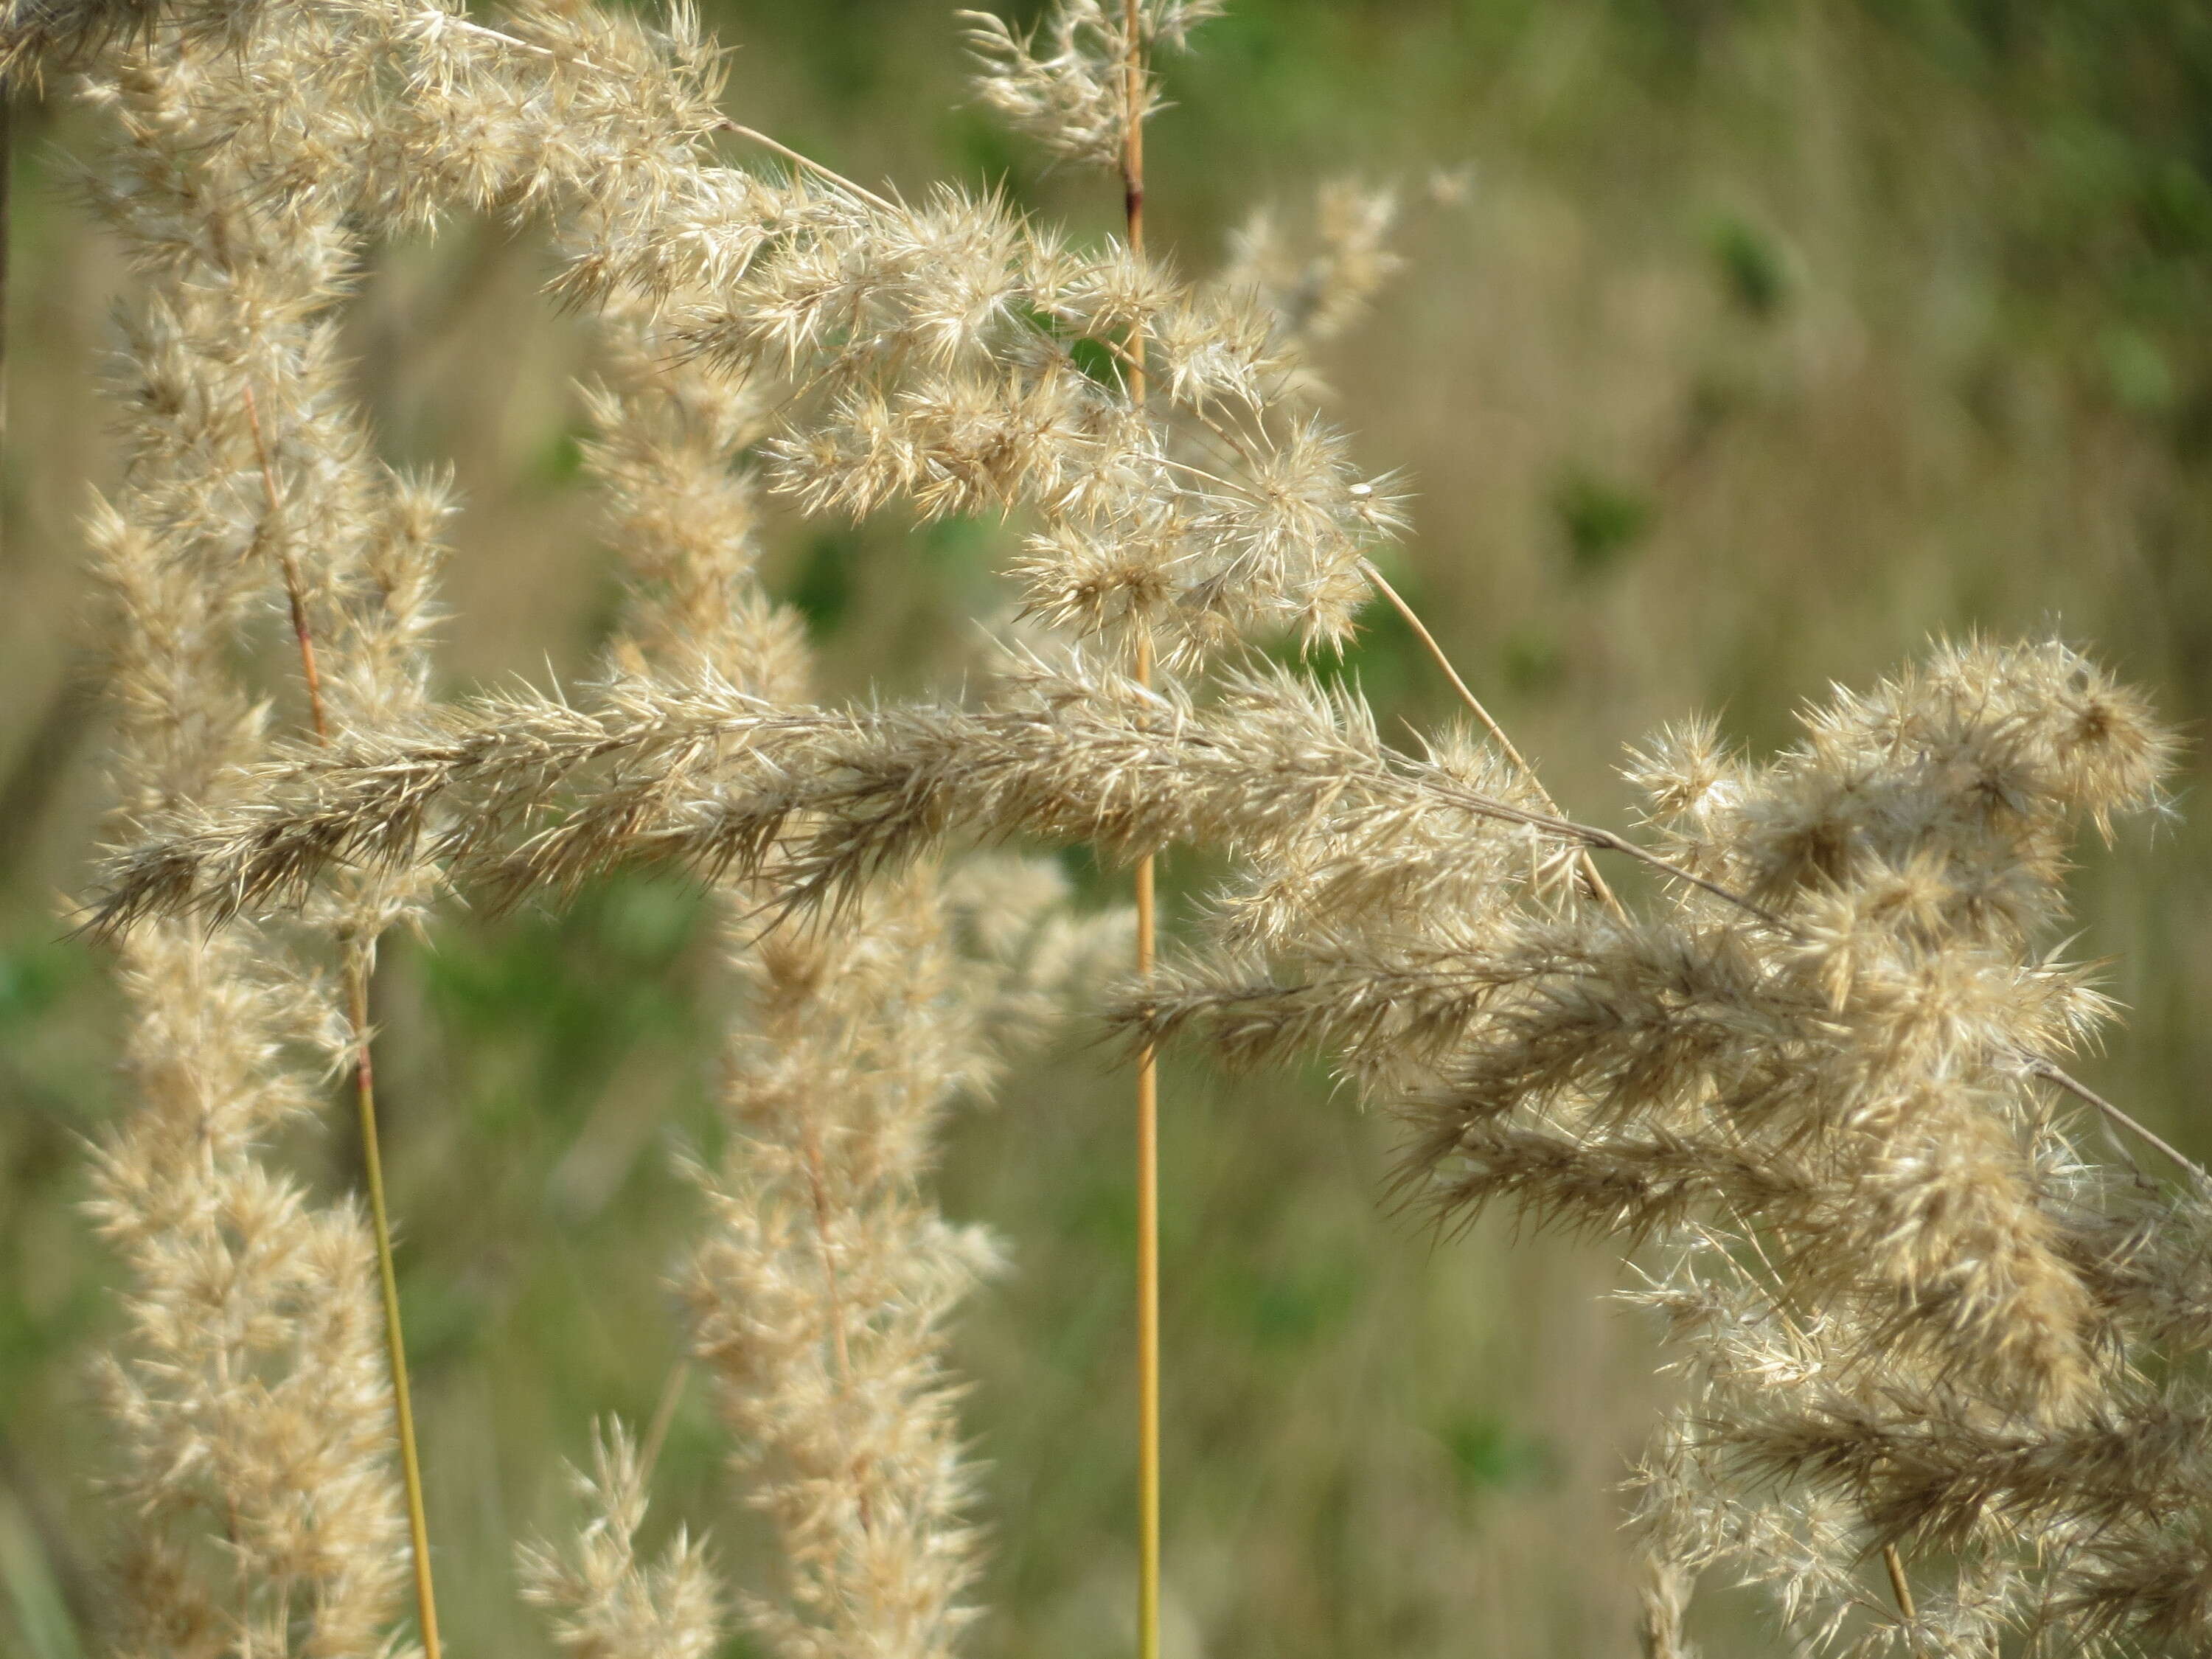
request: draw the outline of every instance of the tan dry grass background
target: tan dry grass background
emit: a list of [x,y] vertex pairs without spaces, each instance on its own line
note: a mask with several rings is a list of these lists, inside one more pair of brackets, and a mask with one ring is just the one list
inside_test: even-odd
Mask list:
[[[2212,702],[2208,277],[2212,100],[2187,8],[1991,7],[1404,4],[1246,4],[1182,70],[1151,141],[1157,234],[1188,266],[1207,265],[1252,201],[1298,213],[1316,174],[1403,180],[1410,268],[1328,364],[1368,463],[1408,467],[1420,496],[1401,574],[1449,648],[1580,817],[1615,817],[1619,744],[1700,705],[1758,744],[1831,679],[1867,680],[1937,629],[2030,628],[2054,616],[2191,723]],[[1618,1277],[1603,1255],[1492,1228],[1439,1242],[1379,1207],[1392,1133],[1305,1077],[1227,1085],[1186,1063],[1166,1079],[1170,1653],[1226,1656],[1625,1654],[1633,1647],[1615,1481],[1650,1413],[1650,1333],[1595,1300]],[[689,1220],[670,1146],[701,1133],[710,1030],[690,992],[712,950],[684,888],[633,881],[593,894],[571,915],[458,927],[434,953],[395,950],[379,982],[393,1182],[450,1643],[470,1655],[543,1650],[514,1601],[508,1541],[562,1511],[554,1452],[580,1456],[592,1413],[649,1414],[673,1344],[660,1281]],[[112,1111],[112,1010],[87,952],[57,939],[56,895],[77,888],[101,790],[100,720],[67,690],[87,644],[76,514],[109,467],[91,387],[116,261],[69,206],[53,154],[81,131],[55,100],[20,144],[0,671],[0,1642],[44,1659],[75,1653],[100,1552],[97,1425],[80,1401],[82,1359],[112,1323],[106,1265],[85,1233],[76,1139]],[[1033,1066],[957,1133],[945,1206],[1004,1232],[1018,1264],[962,1328],[998,1540],[978,1654],[1119,1652],[1129,1573],[1128,1186],[1121,1085],[1079,1045]],[[578,331],[539,299],[540,250],[490,228],[387,257],[368,279],[354,343],[392,454],[451,460],[466,501],[446,585],[451,686],[581,669],[608,617],[609,568],[574,477]],[[864,180],[1005,173],[1018,198],[1103,228],[1116,205],[1084,179],[1044,173],[961,100],[955,33],[939,7],[889,2],[793,9],[729,0],[712,25],[736,46],[732,107]],[[2132,1021],[2094,1080],[2197,1153],[2212,979],[2204,813],[2185,781],[2182,824],[2094,860],[2078,906]],[[993,526],[787,532],[774,557],[849,690],[957,672],[988,610]],[[670,1439],[671,1505],[742,1559],[749,1522],[714,1505],[716,1435],[693,1400]],[[1445,691],[1381,624],[1352,663],[1384,714],[1440,715]],[[1713,1654],[1764,1650],[1723,1595],[1699,1616]],[[356,1154],[337,1133],[300,1158],[343,1184]]]

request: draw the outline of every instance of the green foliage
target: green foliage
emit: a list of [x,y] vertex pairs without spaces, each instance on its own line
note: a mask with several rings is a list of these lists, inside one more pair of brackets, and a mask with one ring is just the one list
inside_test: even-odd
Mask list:
[[852,566],[858,549],[857,538],[845,531],[823,531],[813,535],[807,543],[799,568],[784,599],[806,618],[811,632],[818,640],[835,635],[848,611],[853,600]]
[[2175,378],[2166,354],[2154,339],[2138,329],[2118,324],[2107,327],[2100,337],[2101,353],[2114,401],[2131,412],[2146,416],[2161,414],[2172,407],[2177,394]]
[[1613,568],[1642,539],[1650,529],[1655,511],[1650,499],[1632,488],[1577,466],[1562,477],[1552,500],[1572,572],[1590,576]]
[[1784,253],[1772,237],[1739,216],[1724,215],[1715,221],[1708,232],[1708,243],[1725,294],[1737,308],[1753,319],[1765,321],[1780,313],[1789,297],[1792,281]]
[[507,1084],[477,1100],[491,1127],[512,1115],[565,1118],[637,1043],[659,1038],[681,1046],[702,1035],[690,995],[676,988],[675,970],[699,939],[706,906],[700,890],[667,877],[621,877],[583,893],[560,912],[528,911],[504,927],[483,929],[422,955],[426,1004],[453,1050],[494,1072],[490,1058],[503,1049],[528,1062]]
[[1558,1455],[1542,1439],[1528,1435],[1495,1416],[1475,1411],[1455,1417],[1443,1427],[1440,1436],[1449,1455],[1452,1470],[1463,1498],[1516,1491],[1544,1484],[1555,1477]]
[[583,456],[581,430],[572,427],[556,431],[544,444],[533,470],[537,481],[547,489],[559,489],[574,485],[581,476]]
[[1515,629],[1505,638],[1499,653],[1499,664],[1508,684],[1524,697],[1540,696],[1558,689],[1565,676],[1567,665],[1565,649],[1556,638],[1537,627],[1527,626]]

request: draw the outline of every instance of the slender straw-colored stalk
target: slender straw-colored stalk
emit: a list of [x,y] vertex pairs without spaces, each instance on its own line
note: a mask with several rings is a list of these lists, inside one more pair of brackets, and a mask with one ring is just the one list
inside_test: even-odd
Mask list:
[[[1359,567],[1368,580],[1385,599],[1415,634],[1433,660],[1505,756],[1534,788],[1539,799],[1556,816],[1563,815],[1534,770],[1462,677],[1424,622],[1371,561],[1363,558]],[[1578,850],[1579,871],[1589,892],[1617,916],[1626,917],[1622,905],[1597,868],[1588,846]]]
[[[1148,1043],[1137,1056],[1137,1342],[1139,1411],[1139,1541],[1138,1659],[1158,1659],[1161,1553],[1160,1360],[1158,1118],[1158,1079],[1156,1051]],[[1142,114],[1145,106],[1145,74],[1139,0],[1124,0],[1126,112],[1122,170],[1127,242],[1133,254],[1143,252],[1145,190]],[[1154,861],[1149,854],[1139,861],[1135,872],[1136,966],[1140,977],[1150,975],[1154,963],[1156,930]],[[1127,370],[1132,400],[1141,406],[1146,392],[1146,354],[1142,333],[1132,332]],[[1139,685],[1150,686],[1152,677],[1152,646],[1148,632],[1139,632],[1133,674]]]
[[1907,1624],[1916,1621],[1917,1615],[1916,1605],[1900,1554],[1893,1544],[1885,1544],[1882,1552],[1883,1560],[1901,1616]]
[[356,1095],[380,1285],[410,1536],[413,1575],[424,1659],[441,1659],[424,1504],[378,1141],[368,1006],[368,951],[363,945],[350,941],[344,945],[349,1017],[355,1032]]
[[719,128],[761,145],[800,168],[854,194],[883,211],[895,214],[897,210],[891,202],[758,130],[726,119],[719,124]]
[[2180,1167],[2190,1177],[2201,1193],[2212,1195],[2212,1173],[2109,1099],[2094,1091],[2046,1058],[2031,1054],[2024,1056],[2028,1073],[2049,1082],[2099,1111],[2118,1127],[2131,1132]]
[[[1158,1659],[1161,1567],[1160,1324],[1157,1056],[1149,1042],[1138,1053],[1136,1074],[1138,1188],[1137,1193],[1139,1565],[1139,1659]],[[1155,869],[1150,855],[1140,860],[1135,871],[1136,965],[1140,979],[1152,975],[1155,954]],[[1151,683],[1150,639],[1139,636],[1135,676],[1141,685]]]
[[289,617],[301,664],[303,683],[309,704],[312,724],[319,743],[327,745],[329,737],[315,646],[307,608],[304,586],[298,562],[282,527],[282,496],[252,385],[243,387],[243,404],[254,444],[266,501],[263,533],[272,542],[285,587]]
[[693,1362],[688,1358],[678,1360],[670,1370],[637,1455],[641,1480],[648,1483],[692,1376]]
[[[423,1495],[377,1133],[368,1008],[370,944],[351,939],[340,941],[354,1044],[356,1095],[379,1273],[410,1540],[413,1574],[423,1659],[441,1659]],[[243,400],[266,495],[265,530],[273,541],[283,582],[313,725],[318,741],[327,747],[329,732],[314,644],[299,565],[283,532],[281,491],[252,388],[247,385]]]

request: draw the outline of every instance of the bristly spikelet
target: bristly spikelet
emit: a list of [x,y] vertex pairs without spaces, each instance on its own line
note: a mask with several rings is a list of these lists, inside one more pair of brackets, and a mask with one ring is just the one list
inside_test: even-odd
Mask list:
[[647,1513],[649,1471],[641,1466],[637,1448],[624,1426],[612,1422],[594,1437],[592,1472],[569,1472],[590,1517],[571,1540],[523,1547],[518,1553],[523,1599],[549,1611],[556,1642],[568,1659],[708,1659],[726,1640],[722,1593],[702,1548],[680,1529],[655,1563],[641,1559],[635,1540]]
[[319,1205],[261,1162],[267,1143],[286,1121],[313,1112],[318,1090],[283,1060],[285,1040],[314,1036],[320,1012],[258,977],[245,934],[206,940],[192,927],[155,923],[125,941],[124,984],[137,1016],[128,1058],[142,1103],[98,1158],[92,1213],[130,1274],[128,1346],[99,1365],[100,1394],[114,1427],[115,1491],[128,1513],[112,1613],[125,1633],[203,1626],[238,1630],[244,1651],[283,1655],[374,1651],[383,1642],[405,1571],[404,1529],[391,1458],[390,1400],[367,1227],[350,1206]]
[[[923,1194],[935,1115],[975,1061],[940,1018],[901,1017],[939,1009],[945,936],[918,880],[904,905],[872,913],[841,936],[834,963],[790,930],[757,938],[757,896],[740,884],[724,889],[735,965],[755,996],[732,1034],[726,1094],[734,1138],[731,1161],[696,1173],[709,1201],[709,1225],[679,1273],[692,1349],[711,1369],[748,1500],[772,1516],[782,1549],[776,1595],[746,1597],[744,1617],[779,1651],[945,1652],[966,1616],[959,1598],[974,1575],[975,1535],[962,1516],[969,1499],[938,1328],[989,1253],[933,1213]],[[700,362],[670,368],[649,313],[632,304],[612,315],[621,380],[594,402],[600,428],[587,459],[607,484],[634,578],[629,626],[612,654],[631,674],[683,679],[702,674],[738,688],[755,708],[796,696],[807,674],[802,634],[753,580],[752,511],[745,484],[726,471],[726,449],[754,420],[744,392]],[[905,1066],[873,1065],[868,1056],[903,1048]]]
[[1191,29],[1221,13],[1219,0],[1143,0],[1137,17],[1141,42],[1129,41],[1125,9],[1115,0],[1055,0],[1036,32],[1020,37],[996,14],[960,11],[977,68],[978,99],[1009,124],[1063,158],[1109,167],[1117,165],[1130,119],[1141,123],[1161,106],[1161,94],[1149,76],[1133,112],[1124,84],[1125,65],[1149,54],[1153,45],[1184,47]]
[[1655,1551],[1647,1549],[1639,1565],[1638,1634],[1643,1659],[1697,1659],[1697,1649],[1686,1638],[1683,1626],[1695,1577]]
[[1717,721],[1707,716],[1662,727],[1642,749],[1632,747],[1623,775],[1645,799],[1644,823],[1671,834],[1679,822],[1683,837],[1692,842],[1711,836],[1713,814],[1740,803],[1744,787],[1744,766],[1722,741]]
[[2063,643],[2002,647],[1972,642],[1939,647],[1929,664],[1862,696],[1841,692],[1831,706],[1806,714],[1807,741],[1766,770],[1760,787],[1712,816],[1710,840],[1724,842],[1735,883],[1765,901],[1789,906],[1822,886],[1856,884],[1870,859],[1900,865],[1922,854],[1938,861],[1954,889],[1953,925],[2019,938],[2038,933],[2063,916],[2063,842],[2069,822],[2084,817],[2106,834],[2114,814],[2154,808],[2174,748],[2137,697]]
[[857,1650],[943,1655],[969,1616],[962,1599],[975,1574],[975,1538],[960,1519],[970,1499],[939,1327],[995,1254],[981,1231],[951,1227],[924,1207],[916,1188],[928,1164],[935,1123],[975,1060],[947,1017],[953,965],[924,884],[867,902],[851,927],[809,939],[791,930],[744,947],[735,959],[753,992],[726,1084],[734,1140],[724,1164],[700,1173],[714,1221],[682,1274],[696,1352],[716,1380],[718,1402],[738,1437],[738,1462],[755,1502],[770,1515],[785,1545],[782,1595],[750,1603],[747,1616],[781,1655]]
[[1231,238],[1229,259],[1214,282],[1224,289],[1249,291],[1272,321],[1277,340],[1300,349],[1327,343],[1364,315],[1376,295],[1404,264],[1388,245],[1400,209],[1396,192],[1342,178],[1324,182],[1316,192],[1310,248],[1297,245],[1267,208],[1255,211]]
[[779,1596],[749,1600],[748,1619],[778,1653],[793,1659],[826,1651],[946,1655],[975,1614],[964,1597],[978,1571],[980,1535],[967,1522],[974,1471],[963,1457],[942,1328],[954,1306],[999,1258],[987,1233],[947,1224],[924,1195],[942,1118],[960,1096],[988,1086],[1004,1049],[1031,1040],[1108,950],[1126,942],[1127,917],[1079,925],[1057,914],[1067,896],[1056,871],[1006,861],[942,884],[921,871],[867,890],[834,929],[787,926],[759,937],[741,908],[733,914],[732,961],[748,993],[723,1083],[732,1141],[721,1162],[694,1171],[710,1204],[710,1224],[679,1276],[697,1358],[709,1368],[751,1501],[772,1517],[783,1547]]
[[[263,713],[235,682],[239,646],[275,613],[297,643],[287,714],[317,736],[405,726],[424,707],[441,492],[379,467],[343,382],[331,309],[346,294],[365,229],[422,222],[464,195],[526,203],[564,190],[580,214],[605,216],[666,184],[668,159],[706,125],[672,76],[598,81],[552,104],[517,101],[516,50],[431,4],[331,2],[279,8],[177,6],[88,83],[124,136],[89,187],[150,289],[126,316],[119,389],[131,463],[128,489],[96,516],[94,540],[123,623],[115,653],[125,714],[123,784],[132,815],[216,803],[264,744]],[[132,1304],[137,1328],[106,1376],[143,1528],[129,1543],[118,1621],[148,1632],[197,1630],[247,1655],[366,1653],[386,1647],[406,1561],[367,1236],[350,1209],[324,1210],[268,1176],[259,1161],[268,1097],[312,1100],[313,1089],[280,1079],[299,1062],[255,1036],[276,1017],[227,988],[259,975],[283,981],[289,943],[233,935],[201,945],[194,931],[154,923],[121,941],[141,1011],[146,1106],[104,1162],[99,1213],[147,1291]],[[340,947],[352,1012],[319,1000],[295,1039],[349,1069],[366,1039],[362,1007],[378,935],[420,913],[429,872],[406,860],[349,874],[319,896],[309,919]],[[581,12],[521,23],[610,69],[660,53],[663,40]],[[220,1017],[244,1050],[234,1054],[191,1033]]]
[[629,574],[623,623],[609,651],[615,673],[635,682],[713,680],[774,705],[798,700],[806,689],[810,671],[802,618],[770,601],[755,576],[757,483],[731,467],[728,459],[757,436],[763,418],[749,388],[701,367],[670,368],[670,342],[641,296],[626,295],[609,300],[601,309],[609,379],[586,398],[593,431],[584,447],[585,465],[600,489],[610,542],[620,550]]
[[259,9],[259,0],[7,0],[0,7],[0,76],[39,87],[49,72],[75,69],[112,43],[146,36],[158,26],[171,27],[203,40],[239,40]]

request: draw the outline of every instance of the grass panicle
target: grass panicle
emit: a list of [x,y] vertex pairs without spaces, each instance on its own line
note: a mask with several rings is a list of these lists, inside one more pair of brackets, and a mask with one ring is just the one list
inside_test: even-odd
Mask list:
[[[1220,271],[1189,278],[1145,247],[1140,149],[1159,58],[1215,9],[1192,0],[1065,0],[1029,35],[969,13],[981,102],[1057,155],[1120,172],[1125,234],[1083,241],[972,191],[866,189],[722,112],[719,52],[690,16],[545,3],[481,19],[441,0],[304,0],[290,7],[14,8],[0,17],[6,66],[78,61],[112,136],[89,190],[135,267],[115,389],[126,482],[89,523],[112,615],[118,842],[87,915],[115,950],[139,1105],[98,1152],[94,1213],[128,1276],[124,1334],[101,1371],[116,1435],[125,1645],[253,1656],[393,1651],[409,1621],[435,1656],[420,1490],[396,1458],[397,1320],[379,1315],[377,1231],[271,1163],[275,1139],[319,1109],[325,1071],[370,1078],[368,976],[390,929],[434,927],[441,888],[499,906],[563,896],[621,866],[678,866],[711,884],[727,949],[720,1139],[689,1161],[699,1224],[673,1270],[671,1402],[695,1367],[708,1381],[738,1492],[769,1523],[768,1559],[715,1562],[684,1534],[654,1559],[639,1546],[659,1435],[602,1430],[575,1533],[525,1551],[523,1583],[568,1652],[704,1656],[740,1620],[775,1654],[952,1654],[975,1617],[981,1528],[947,1323],[1000,1251],[930,1197],[944,1125],[1074,1002],[1090,1002],[1141,1053],[1176,1042],[1246,1067],[1321,1056],[1405,1127],[1400,1197],[1447,1231],[1495,1208],[1616,1243],[1680,1386],[1630,1481],[1644,1554],[1637,1631],[1648,1656],[1685,1656],[1695,1584],[1713,1571],[1768,1585],[1789,1642],[1823,1654],[2186,1651],[2212,1646],[2212,1392],[2202,1363],[2212,1205],[2088,1143],[2132,1121],[2070,1075],[2115,1010],[2066,941],[2073,847],[2162,811],[2177,745],[2142,699],[2061,639],[1940,641],[1891,679],[1803,708],[1794,743],[1761,759],[1678,721],[1628,755],[1642,820],[1620,830],[1569,817],[1456,672],[1475,726],[1387,743],[1359,692],[1259,653],[1340,647],[1378,596],[1450,667],[1383,571],[1403,505],[1322,412],[1310,348],[1345,329],[1391,275],[1389,193],[1338,184],[1320,198],[1313,253],[1255,219]],[[381,464],[337,355],[338,323],[369,248],[486,212],[546,230],[555,295],[587,315],[600,349],[583,457],[623,580],[621,617],[598,675],[572,690],[435,698],[431,652],[447,491]],[[757,523],[767,505],[805,518],[994,520],[1028,631],[958,694],[842,706],[821,698],[803,623],[760,582]],[[1004,847],[1082,844],[1133,864],[1183,842],[1221,860],[1219,888],[1158,963],[1126,913],[1079,913],[1057,867]]]

